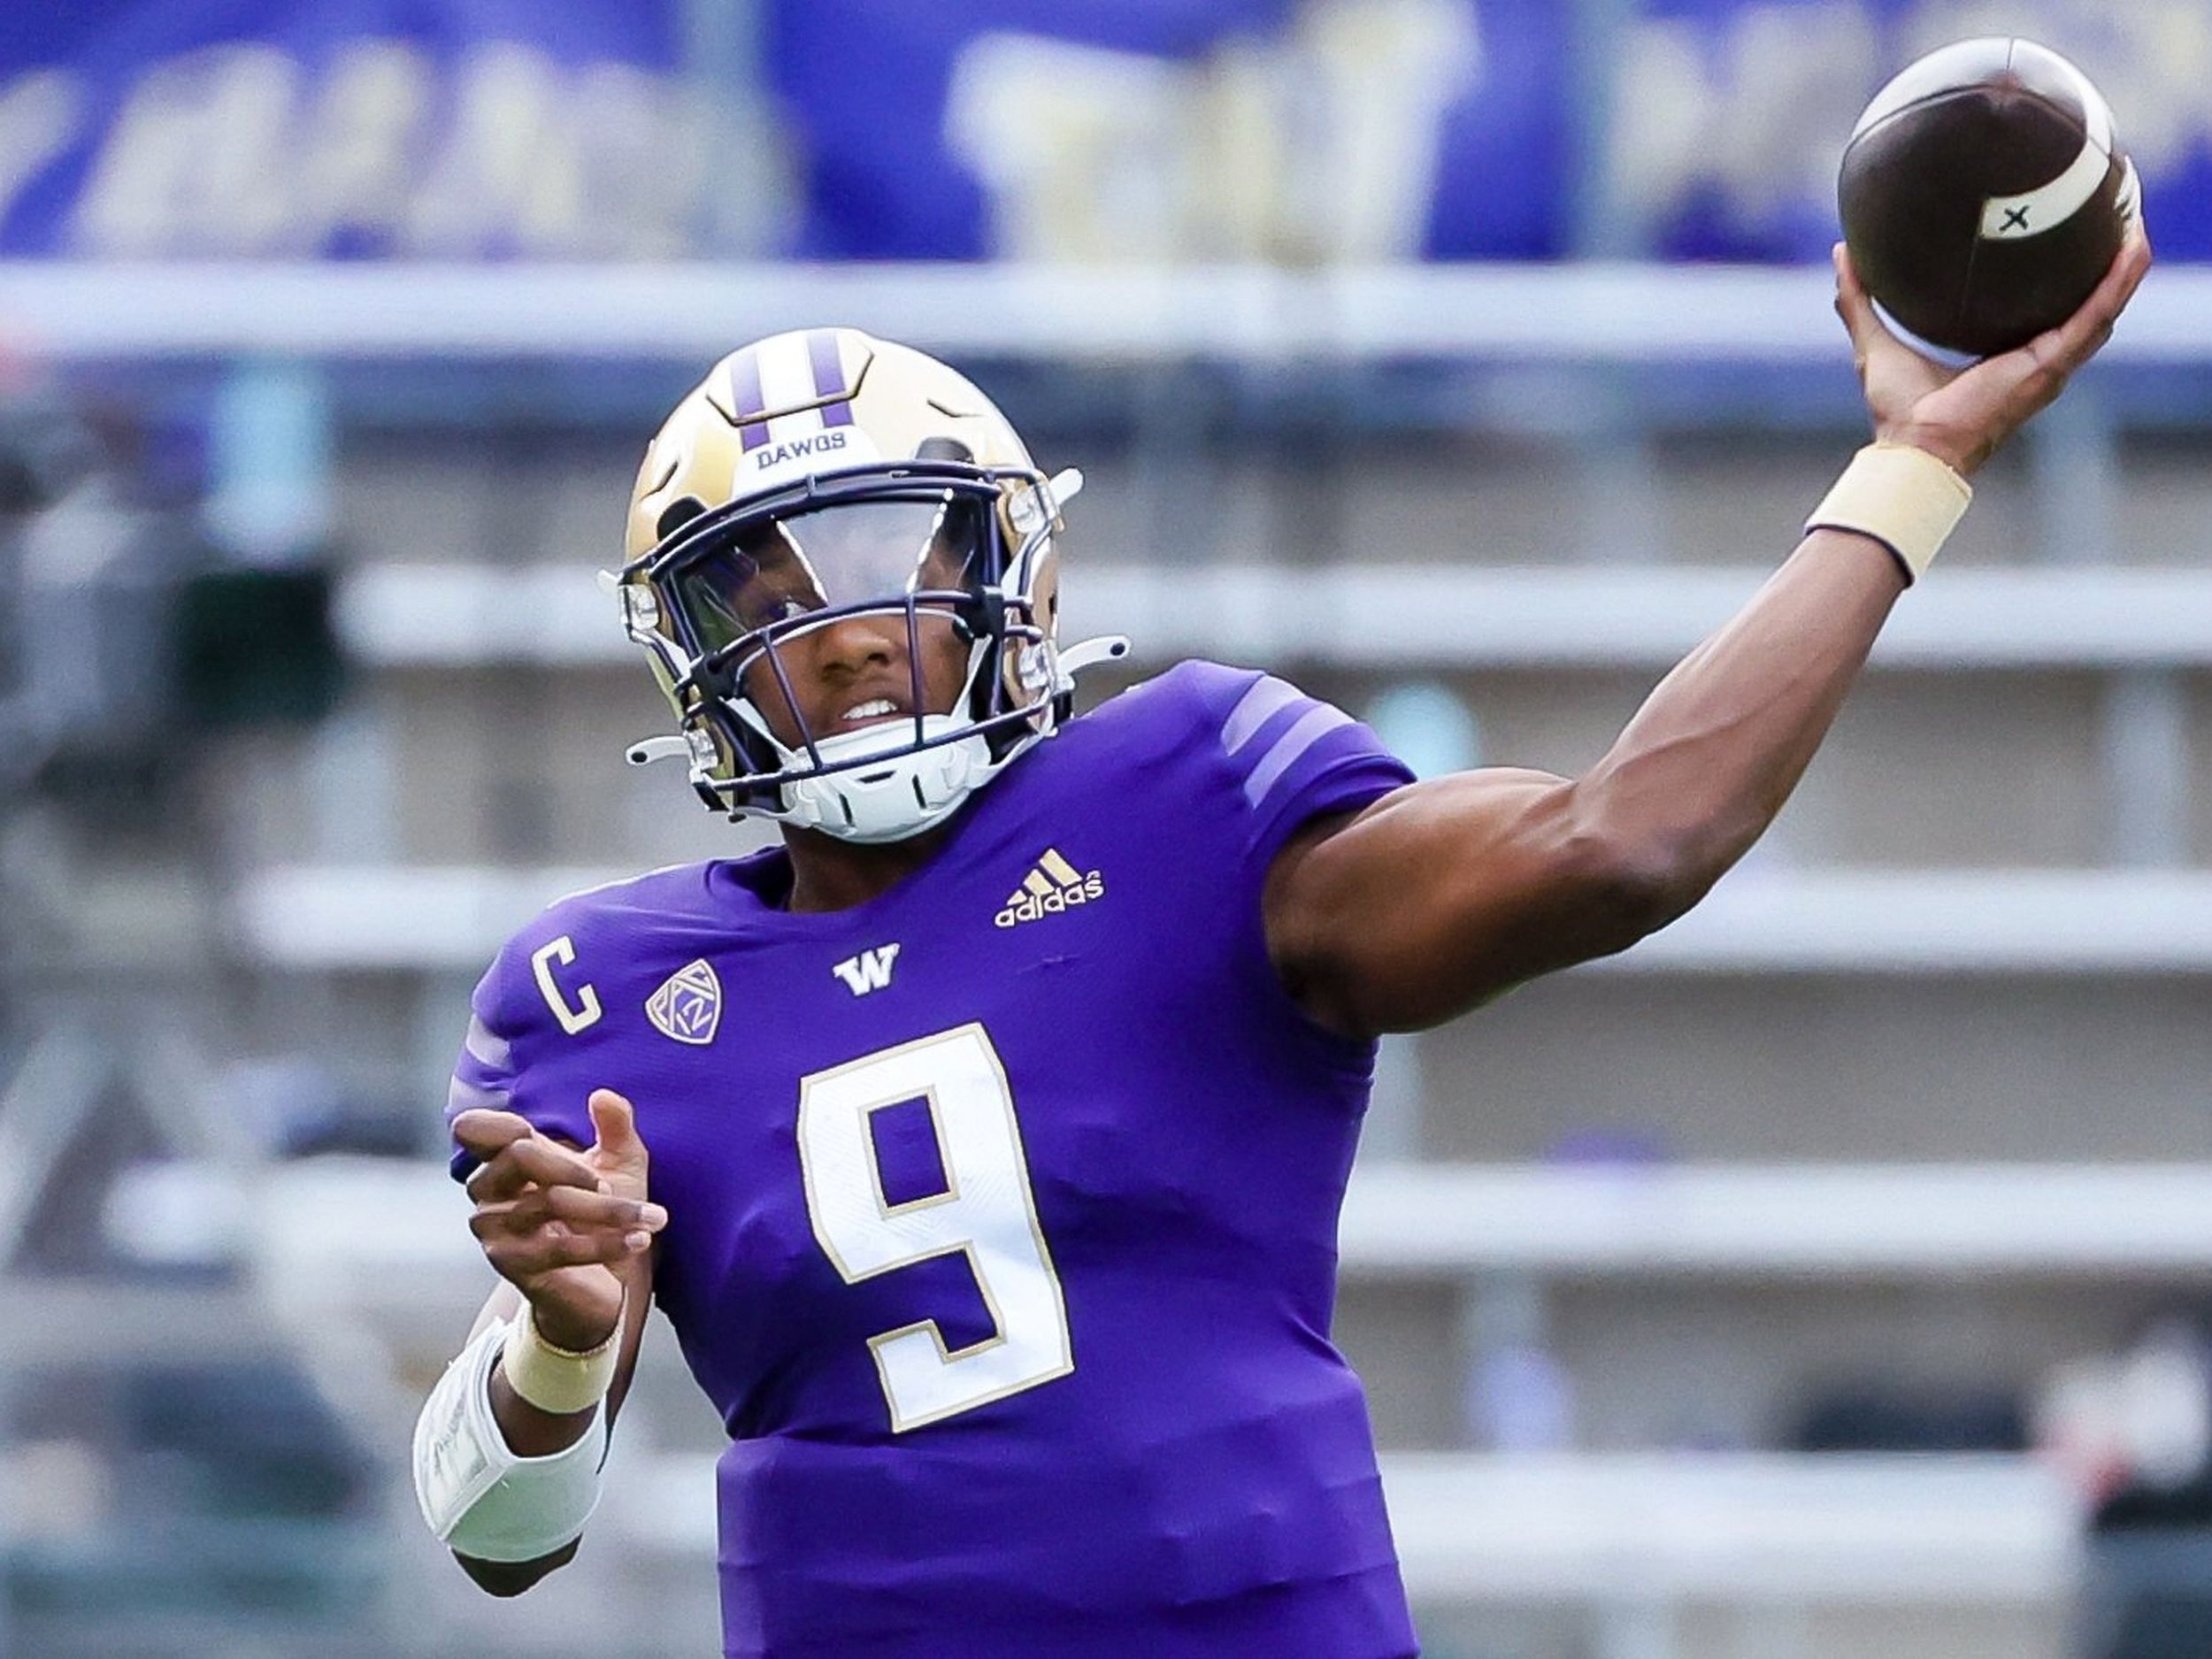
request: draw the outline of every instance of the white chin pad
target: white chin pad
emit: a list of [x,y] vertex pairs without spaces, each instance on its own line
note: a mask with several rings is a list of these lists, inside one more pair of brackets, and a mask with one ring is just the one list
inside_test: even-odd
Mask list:
[[[782,791],[788,819],[845,841],[869,843],[903,840],[943,822],[994,771],[987,743],[979,734],[910,753],[888,755],[877,765],[864,764],[868,755],[904,747],[914,740],[913,721],[903,718],[819,741],[815,747],[824,764],[846,769],[785,785]],[[921,723],[925,739],[948,734],[960,724],[950,715],[925,716]],[[803,764],[803,755],[788,754],[787,764]]]

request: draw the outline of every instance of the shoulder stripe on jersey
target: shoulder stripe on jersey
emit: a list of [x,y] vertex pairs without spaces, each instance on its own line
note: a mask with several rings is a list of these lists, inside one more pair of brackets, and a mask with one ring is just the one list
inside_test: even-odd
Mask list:
[[511,1061],[511,1046],[508,1041],[491,1032],[479,1017],[472,1014],[464,1041],[464,1048],[468,1055],[488,1068],[497,1070],[507,1068]]
[[1268,719],[1291,703],[1303,699],[1303,694],[1279,679],[1266,675],[1256,681],[1232,710],[1219,733],[1225,752],[1233,757],[1256,736]]
[[1277,739],[1247,779],[1243,787],[1248,800],[1255,808],[1260,806],[1283,776],[1312,745],[1331,732],[1356,724],[1351,716],[1331,705],[1317,703]]
[[507,1090],[479,1087],[456,1076],[450,1084],[447,1104],[448,1116],[472,1110],[510,1110],[511,1095]]

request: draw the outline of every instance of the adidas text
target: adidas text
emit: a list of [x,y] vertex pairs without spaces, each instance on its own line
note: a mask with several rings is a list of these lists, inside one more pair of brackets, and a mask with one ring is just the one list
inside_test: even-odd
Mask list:
[[994,918],[995,926],[1002,928],[1043,918],[1103,897],[1102,872],[1095,869],[1086,873],[1077,872],[1056,849],[1048,849]]

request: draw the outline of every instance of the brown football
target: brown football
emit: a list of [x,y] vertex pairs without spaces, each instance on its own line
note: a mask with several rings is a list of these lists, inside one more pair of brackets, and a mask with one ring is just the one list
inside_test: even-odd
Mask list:
[[2026,40],[1997,36],[1959,42],[1917,60],[1884,88],[1860,119],[1843,158],[1838,195],[1845,238],[1863,283],[1893,320],[1928,343],[1978,357],[2016,348],[2066,319],[2090,295],[2110,266],[2140,199],[2135,170],[2117,142],[2110,107],[2078,68],[2056,53]]

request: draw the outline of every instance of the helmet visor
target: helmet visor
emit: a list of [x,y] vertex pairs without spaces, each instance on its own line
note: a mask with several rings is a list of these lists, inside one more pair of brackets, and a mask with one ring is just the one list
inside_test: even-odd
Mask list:
[[803,632],[818,612],[823,620],[872,611],[904,611],[911,602],[955,611],[976,592],[984,563],[986,509],[972,496],[950,492],[929,498],[853,501],[741,525],[672,572],[673,596],[692,635],[691,649],[704,657],[772,630],[780,639]]

